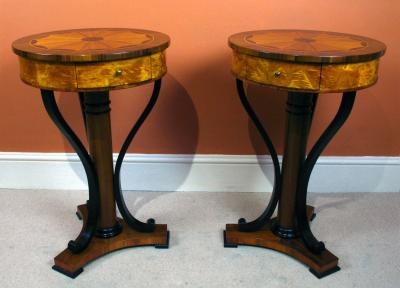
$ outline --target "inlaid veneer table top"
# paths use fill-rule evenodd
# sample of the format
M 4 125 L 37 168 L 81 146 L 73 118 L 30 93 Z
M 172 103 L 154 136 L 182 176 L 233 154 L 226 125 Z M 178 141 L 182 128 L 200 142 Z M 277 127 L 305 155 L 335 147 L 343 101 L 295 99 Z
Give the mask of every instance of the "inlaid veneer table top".
M 141 222 L 132 215 L 125 204 L 120 183 L 120 173 L 124 156 L 132 140 L 156 103 L 161 85 L 161 79 L 167 70 L 165 54 L 170 41 L 168 36 L 159 32 L 137 29 L 113 28 L 95 28 L 58 31 L 32 35 L 16 40 L 12 45 L 13 50 L 19 57 L 21 79 L 29 85 L 40 88 L 43 104 L 49 116 L 77 153 L 86 172 L 89 194 L 89 198 L 86 204 L 78 206 L 78 217 L 83 220 L 82 230 L 76 239 L 68 243 L 68 247 L 54 258 L 54 269 L 70 277 L 75 277 L 82 272 L 85 265 L 98 257 L 123 248 L 148 245 L 164 248 L 168 248 L 169 234 L 166 224 L 156 224 L 152 218 L 145 222 Z M 109 90 L 126 88 L 144 84 L 154 82 L 153 92 L 146 107 L 129 133 L 122 146 L 115 165 L 113 161 Z M 76 91 L 79 96 L 88 144 L 86 147 L 69 125 L 60 112 L 53 91 Z M 116 205 L 122 217 L 117 217 Z M 133 120 L 138 115 L 132 115 Z
M 239 245 L 249 245 L 273 249 L 292 256 L 309 267 L 311 272 L 320 278 L 339 270 L 338 258 L 327 250 L 323 242 L 318 241 L 311 231 L 309 224 L 314 215 L 314 208 L 306 205 L 308 185 L 313 168 L 319 156 L 349 116 L 355 100 L 356 91 L 374 85 L 378 78 L 379 59 L 385 52 L 386 48 L 384 44 L 376 40 L 361 36 L 332 32 L 300 30 L 264 30 L 238 33 L 230 36 L 228 41 L 233 53 L 231 70 L 236 78 L 237 89 L 242 104 L 261 136 L 270 153 L 273 163 L 275 176 L 273 192 L 269 203 L 261 215 L 249 223 L 242 217 L 237 224 L 227 224 L 224 236 L 226 247 L 235 247 Z M 287 91 L 285 144 L 281 166 L 276 150 L 263 124 L 247 99 L 244 81 L 248 81 L 256 84 L 269 86 Z M 307 151 L 308 137 L 319 93 L 343 92 L 342 101 L 335 117 L 311 149 Z M 278 214 L 276 218 L 271 218 L 275 211 L 278 206 Z M 256 107 L 260 114 L 262 107 Z
M 377 75 L 379 59 L 385 52 L 386 47 L 382 42 L 366 37 L 342 33 L 305 30 L 262 30 L 238 33 L 229 37 L 229 44 L 233 51 L 233 60 L 232 71 L 238 78 L 276 87 L 281 87 L 287 90 L 317 92 L 325 93 L 356 90 L 373 85 L 377 80 Z

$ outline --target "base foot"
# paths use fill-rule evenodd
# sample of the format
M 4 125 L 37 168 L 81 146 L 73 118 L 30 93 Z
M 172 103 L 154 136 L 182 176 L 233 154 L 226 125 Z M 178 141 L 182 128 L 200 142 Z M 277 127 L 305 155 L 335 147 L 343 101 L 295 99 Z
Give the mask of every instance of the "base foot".
M 79 274 L 83 272 L 83 268 L 79 268 L 78 270 L 72 272 L 65 270 L 58 266 L 54 265 L 53 267 L 52 265 L 52 269 L 63 274 L 68 277 L 72 278 L 72 279 L 76 278 Z
M 338 266 L 335 267 L 330 270 L 320 273 L 316 271 L 311 268 L 308 270 L 313 274 L 319 279 L 323 278 L 332 274 L 340 270 L 341 268 Z
M 54 264 L 53 269 L 69 277 L 74 278 L 78 276 L 83 271 L 83 267 L 90 262 L 102 256 L 117 250 L 125 248 L 143 246 L 154 246 L 158 248 L 168 248 L 169 238 L 169 233 L 165 224 L 157 224 L 154 231 L 150 233 L 139 232 L 129 227 L 122 218 L 118 220 L 122 227 L 121 233 L 113 237 L 107 238 L 93 237 L 88 247 L 83 251 L 77 254 L 74 254 L 67 248 L 54 258 Z M 82 205 L 78 207 L 80 215 L 85 219 L 86 215 L 86 205 Z
M 278 251 L 294 258 L 311 268 L 309 269 L 316 277 L 321 278 L 331 274 L 340 270 L 338 266 L 338 258 L 326 249 L 320 254 L 313 254 L 305 245 L 299 237 L 292 239 L 284 239 L 274 234 L 272 227 L 276 219 L 272 219 L 259 230 L 251 232 L 243 232 L 238 230 L 238 224 L 227 224 L 224 233 L 224 247 L 236 247 L 239 245 L 245 245 L 266 248 Z M 310 221 L 315 216 L 313 207 L 309 206 L 307 208 L 307 216 Z
M 223 233 L 224 241 L 224 247 L 227 248 L 237 248 L 238 246 L 239 245 L 228 243 L 226 236 L 226 232 L 224 229 Z
M 165 243 L 161 244 L 156 244 L 155 247 L 157 249 L 168 249 L 169 247 L 170 233 L 167 229 L 166 234 L 166 238 L 167 238 Z

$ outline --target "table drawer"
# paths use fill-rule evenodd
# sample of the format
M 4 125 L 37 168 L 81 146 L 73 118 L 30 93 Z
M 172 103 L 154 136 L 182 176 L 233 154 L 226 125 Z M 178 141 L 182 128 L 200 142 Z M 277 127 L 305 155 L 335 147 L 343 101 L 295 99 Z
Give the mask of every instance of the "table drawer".
M 71 64 L 36 61 L 20 57 L 20 76 L 23 81 L 29 85 L 43 89 L 65 91 L 85 91 L 107 89 L 116 89 L 139 85 L 146 82 L 161 78 L 167 71 L 166 65 L 165 52 L 161 52 L 151 55 L 132 59 L 86 64 L 88 63 Z
M 238 78 L 255 82 L 261 84 L 285 88 L 296 90 L 315 91 L 319 90 L 320 77 L 321 71 L 321 65 L 319 64 L 297 63 L 273 60 L 256 57 L 235 52 L 233 53 L 232 66 L 232 71 Z
M 109 89 L 120 87 L 133 86 L 151 80 L 157 79 L 166 73 L 165 53 L 158 53 L 156 54 L 132 59 L 116 61 L 98 63 L 76 66 L 77 82 L 78 89 L 89 89 L 105 87 Z

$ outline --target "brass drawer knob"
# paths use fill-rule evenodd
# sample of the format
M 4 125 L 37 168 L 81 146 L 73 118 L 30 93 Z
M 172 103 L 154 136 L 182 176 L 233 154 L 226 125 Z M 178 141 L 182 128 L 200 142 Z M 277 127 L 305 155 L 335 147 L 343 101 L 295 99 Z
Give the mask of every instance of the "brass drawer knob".
M 115 76 L 121 76 L 123 72 L 121 69 L 117 69 L 115 72 Z
M 278 78 L 282 75 L 281 71 L 275 71 L 274 73 L 274 77 L 277 78 Z

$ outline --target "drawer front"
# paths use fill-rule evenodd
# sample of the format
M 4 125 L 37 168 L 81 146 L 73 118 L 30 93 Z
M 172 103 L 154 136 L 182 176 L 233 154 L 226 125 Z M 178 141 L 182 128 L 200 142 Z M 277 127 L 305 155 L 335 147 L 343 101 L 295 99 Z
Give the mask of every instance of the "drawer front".
M 236 77 L 243 80 L 247 80 L 261 84 L 292 90 L 311 91 L 318 91 L 319 87 L 321 68 L 321 64 L 316 64 L 298 63 L 279 61 L 261 58 L 238 53 L 234 52 L 232 62 L 232 71 Z
M 100 88 L 114 89 L 138 85 L 145 82 L 160 78 L 166 73 L 165 53 L 158 53 L 154 55 L 119 61 L 114 61 L 83 65 L 80 65 L 76 67 L 78 89 L 82 90 Z

